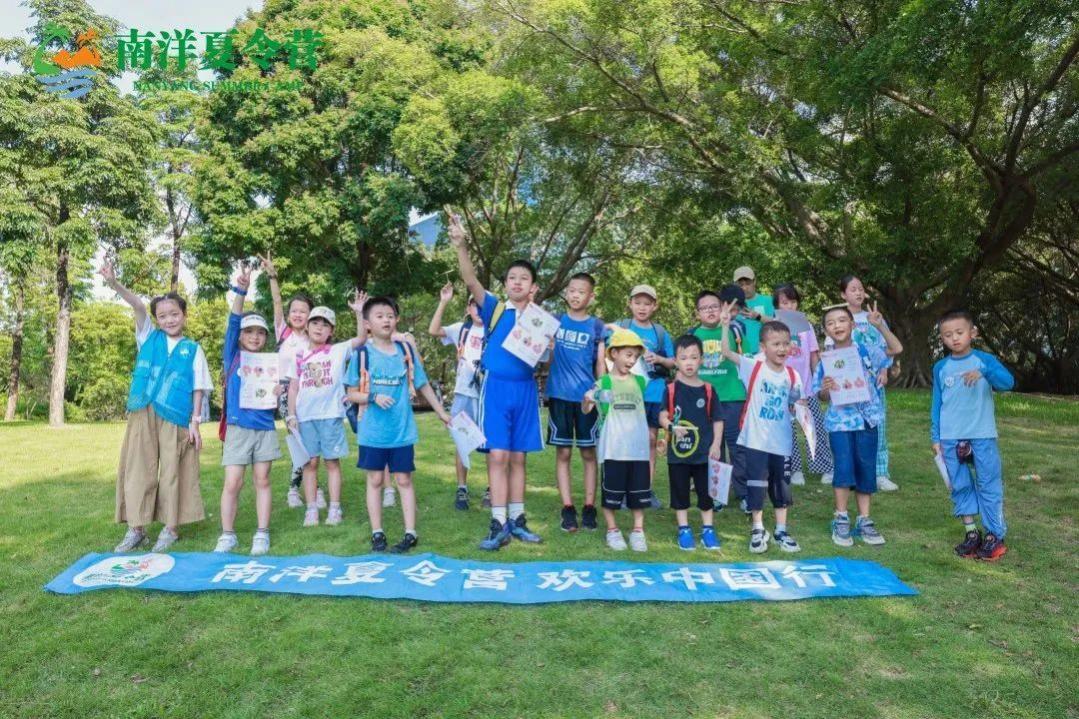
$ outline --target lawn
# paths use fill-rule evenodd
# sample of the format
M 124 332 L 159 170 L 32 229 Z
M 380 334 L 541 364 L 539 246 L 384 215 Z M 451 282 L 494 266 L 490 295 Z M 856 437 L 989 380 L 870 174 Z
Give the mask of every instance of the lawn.
M 830 492 L 813 478 L 796 492 L 791 527 L 808 557 L 837 555 L 878 560 L 922 593 L 918 597 L 704 605 L 587 603 L 519 607 L 220 593 L 197 595 L 108 591 L 63 598 L 42 592 L 43 585 L 85 552 L 110 550 L 124 532 L 112 522 L 115 470 L 123 424 L 77 425 L 59 431 L 28 423 L 0 427 L 0 448 L 6 467 L 0 485 L 0 717 L 676 717 L 1009 717 L 1079 717 L 1079 631 L 1075 469 L 1079 443 L 1079 403 L 1011 394 L 997 401 L 1005 470 L 1010 554 L 994 565 L 955 558 L 950 549 L 962 534 L 928 452 L 928 393 L 895 391 L 889 394 L 893 473 L 901 491 L 879 497 L 874 515 L 889 544 L 840 550 L 829 541 Z M 476 501 L 468 514 L 452 510 L 452 446 L 431 415 L 423 415 L 417 457 L 421 550 L 459 557 L 488 558 L 475 547 L 489 520 Z M 365 554 L 369 533 L 357 469 L 346 469 L 344 525 L 303 529 L 301 512 L 284 507 L 287 468 L 274 467 L 273 554 Z M 539 547 L 515 543 L 501 552 L 505 560 L 611 558 L 599 533 L 560 533 L 551 452 L 529 461 L 528 523 L 546 538 Z M 203 452 L 203 494 L 210 517 L 185 531 L 176 551 L 210 551 L 217 536 L 220 446 L 215 437 Z M 672 512 L 664 509 L 646 516 L 651 548 L 647 561 L 687 561 L 674 544 Z M 746 520 L 727 510 L 716 521 L 725 546 L 718 561 L 748 561 Z M 254 528 L 253 495 L 247 484 L 237 528 L 244 548 Z M 401 534 L 399 510 L 393 509 L 385 522 L 392 542 Z M 666 473 L 660 468 L 659 495 L 666 501 Z M 1041 482 L 1018 479 L 1035 472 Z

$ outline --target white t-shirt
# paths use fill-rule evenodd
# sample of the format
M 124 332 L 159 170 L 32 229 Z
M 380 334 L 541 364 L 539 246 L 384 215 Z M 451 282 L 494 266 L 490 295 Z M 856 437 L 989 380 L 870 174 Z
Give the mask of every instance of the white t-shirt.
M 760 368 L 751 392 L 746 399 L 745 420 L 736 443 L 746 447 L 786 457 L 791 455 L 793 437 L 791 403 L 802 397 L 803 388 L 802 382 L 797 372 L 793 372 L 794 380 L 793 388 L 787 366 L 777 372 L 769 368 L 765 360 L 742 356 L 739 365 L 739 377 L 748 390 L 754 368 L 759 364 Z
M 608 397 L 602 389 L 598 380 L 591 390 L 597 404 L 602 403 L 607 409 L 600 434 L 598 452 L 600 461 L 610 460 L 625 461 L 648 461 L 650 453 L 648 427 L 643 392 L 637 379 L 632 376 L 623 379 L 611 376 L 610 381 L 612 388 Z
M 288 376 L 288 368 L 295 364 L 296 355 L 300 352 L 307 352 L 310 348 L 310 341 L 305 334 L 296 332 L 286 322 L 274 327 L 279 346 L 278 350 L 279 362 L 279 372 L 278 376 L 283 378 Z
M 478 390 L 472 382 L 481 359 L 485 329 L 482 324 L 473 324 L 467 331 L 467 337 L 464 345 L 459 353 L 456 374 L 455 394 L 471 397 L 478 397 Z M 460 322 L 443 327 L 445 335 L 441 340 L 444 345 L 459 345 L 464 324 Z
M 197 345 L 196 353 L 193 365 L 194 383 L 193 390 L 203 390 L 207 395 L 212 391 L 213 385 L 206 357 L 201 345 Z M 154 325 L 148 316 L 142 326 L 136 325 L 136 339 L 137 345 L 140 349 L 154 329 Z M 179 342 L 181 338 L 174 338 L 166 335 L 167 350 L 170 355 Z
M 299 380 L 299 385 L 296 406 L 293 410 L 299 421 L 310 421 L 320 419 L 339 419 L 345 416 L 345 388 L 342 382 L 347 362 L 353 348 L 351 339 L 339 343 L 306 350 L 296 355 L 296 361 L 289 366 L 287 376 L 291 380 Z

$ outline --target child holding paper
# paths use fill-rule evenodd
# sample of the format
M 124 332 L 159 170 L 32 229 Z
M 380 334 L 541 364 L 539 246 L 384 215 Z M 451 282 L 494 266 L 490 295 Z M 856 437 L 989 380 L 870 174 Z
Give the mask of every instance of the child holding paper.
M 965 539 L 954 549 L 959 556 L 991 561 L 999 559 L 1007 550 L 1004 541 L 1007 529 L 1004 517 L 1002 473 L 994 411 L 993 391 L 1009 391 L 1014 385 L 1014 377 L 995 356 L 970 348 L 978 330 L 970 313 L 962 310 L 954 310 L 944 314 L 938 324 L 940 336 L 950 355 L 934 364 L 931 415 L 931 434 L 934 454 L 942 456 L 948 472 L 955 517 L 960 517 L 965 529 Z M 986 531 L 984 538 L 974 522 L 979 513 Z
M 860 403 L 838 405 L 831 401 L 831 393 L 839 388 L 835 378 L 826 376 L 824 363 L 818 363 L 814 375 L 813 390 L 821 401 L 830 402 L 824 421 L 833 457 L 834 469 L 832 481 L 835 500 L 835 513 L 831 526 L 833 543 L 847 548 L 854 544 L 854 536 L 860 537 L 865 544 L 880 545 L 886 542 L 870 517 L 872 495 L 877 491 L 876 461 L 879 429 L 884 417 L 883 398 L 875 389 L 880 370 L 887 367 L 888 357 L 877 343 L 864 344 L 853 337 L 854 318 L 847 304 L 826 308 L 823 319 L 825 331 L 836 349 L 855 347 L 860 358 L 862 378 L 869 387 L 868 400 Z M 900 343 L 884 322 L 880 313 L 875 308 L 867 314 L 867 321 L 882 334 L 887 347 L 897 347 Z M 848 510 L 849 497 L 851 488 L 855 490 L 858 516 L 852 533 Z
M 251 545 L 251 555 L 265 555 L 270 549 L 269 525 L 271 506 L 270 470 L 273 461 L 281 456 L 274 420 L 274 409 L 253 409 L 241 407 L 241 378 L 239 374 L 242 352 L 257 353 L 265 347 L 268 337 L 267 323 L 262 316 L 254 312 L 244 313 L 243 306 L 251 278 L 251 268 L 242 266 L 233 289 L 234 295 L 223 347 L 225 394 L 223 410 L 225 437 L 221 463 L 225 470 L 220 509 L 222 533 L 213 551 L 223 553 L 232 552 L 238 543 L 234 527 L 238 501 L 247 467 L 251 467 L 256 496 L 257 529 Z M 275 395 L 281 394 L 282 386 L 275 383 Z
M 678 527 L 677 540 L 679 548 L 689 551 L 695 548 L 695 540 L 688 519 L 691 483 L 697 498 L 697 506 L 701 513 L 701 545 L 707 550 L 720 550 L 720 543 L 713 526 L 714 501 L 709 493 L 709 458 L 720 460 L 724 424 L 718 400 L 711 384 L 697 376 L 702 362 L 703 347 L 699 337 L 687 334 L 679 338 L 675 344 L 677 374 L 675 380 L 666 387 L 663 407 L 660 413 L 660 427 L 666 429 L 669 437 L 667 462 L 669 474 L 671 508 L 675 510 Z

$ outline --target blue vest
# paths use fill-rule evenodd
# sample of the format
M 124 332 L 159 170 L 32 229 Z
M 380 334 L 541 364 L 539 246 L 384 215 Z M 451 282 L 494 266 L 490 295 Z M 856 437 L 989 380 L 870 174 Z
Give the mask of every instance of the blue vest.
M 188 338 L 181 338 L 170 355 L 167 348 L 167 336 L 162 330 L 154 328 L 139 350 L 128 396 L 127 407 L 128 412 L 134 412 L 152 404 L 156 413 L 163 419 L 182 427 L 188 427 L 193 411 L 194 362 L 199 344 Z

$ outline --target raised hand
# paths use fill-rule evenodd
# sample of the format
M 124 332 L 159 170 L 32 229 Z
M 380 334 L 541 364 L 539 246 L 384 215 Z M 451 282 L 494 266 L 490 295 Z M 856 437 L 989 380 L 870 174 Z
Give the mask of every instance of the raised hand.
M 869 307 L 867 314 L 867 319 L 869 323 L 875 327 L 880 328 L 884 321 L 882 314 L 878 309 L 877 303 L 872 303 Z
M 102 277 L 106 285 L 113 286 L 117 281 L 116 276 L 115 267 L 111 261 L 106 260 L 105 262 L 99 270 L 99 273 Z
M 363 309 L 369 298 L 367 292 L 356 289 L 354 292 L 351 300 L 348 304 L 349 308 L 353 310 L 354 313 L 362 313 Z
M 440 301 L 444 303 L 448 303 L 452 299 L 453 295 L 453 286 L 452 282 L 448 282 L 440 289 Z
M 466 232 L 463 226 L 459 215 L 450 213 L 448 217 L 448 224 L 447 231 L 451 244 L 455 247 L 461 247 L 465 240 Z
M 266 273 L 269 278 L 276 279 L 277 275 L 275 266 L 274 266 L 270 252 L 268 250 L 265 255 L 259 255 L 260 265 L 261 269 Z
M 720 325 L 727 326 L 731 323 L 732 317 L 732 309 L 736 303 L 732 302 L 724 302 L 726 303 L 721 303 L 719 315 Z
M 237 287 L 246 292 L 250 285 L 251 281 L 252 267 L 245 262 L 241 262 L 239 268 L 239 273 L 236 279 L 235 283 Z

